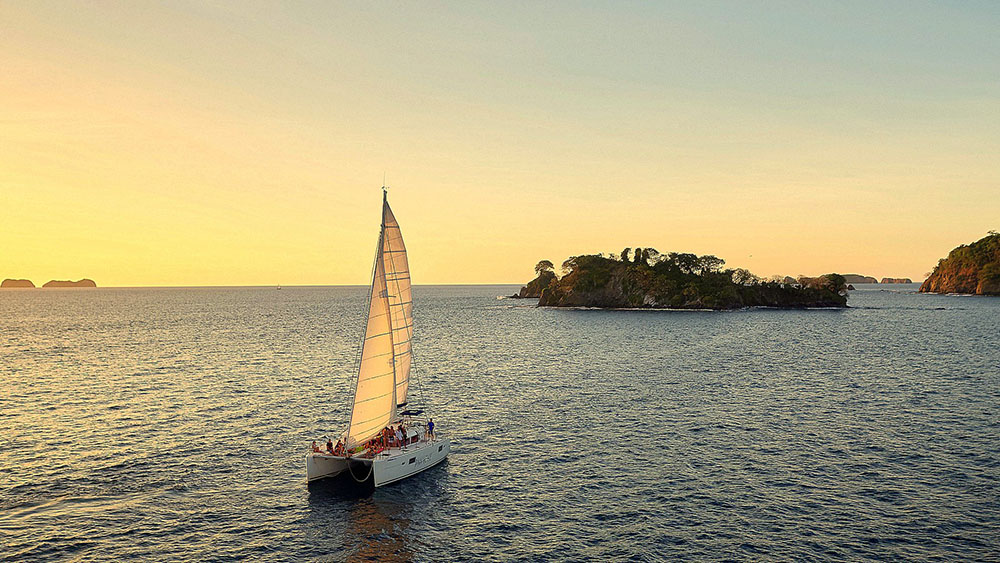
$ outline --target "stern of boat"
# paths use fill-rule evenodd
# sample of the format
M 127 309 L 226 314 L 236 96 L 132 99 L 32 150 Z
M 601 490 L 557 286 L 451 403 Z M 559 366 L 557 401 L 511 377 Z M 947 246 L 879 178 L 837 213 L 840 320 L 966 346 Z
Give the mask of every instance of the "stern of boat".
M 307 481 L 309 482 L 324 478 L 337 476 L 347 468 L 346 460 L 341 457 L 313 452 L 309 452 L 306 457 L 307 475 Z

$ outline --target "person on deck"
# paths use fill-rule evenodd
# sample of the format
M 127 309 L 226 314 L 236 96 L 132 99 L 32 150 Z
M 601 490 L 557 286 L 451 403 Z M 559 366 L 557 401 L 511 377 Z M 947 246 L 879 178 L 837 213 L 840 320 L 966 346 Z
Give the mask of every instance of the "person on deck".
M 432 419 L 429 419 L 427 427 L 427 434 L 428 438 L 433 439 L 434 437 L 434 423 Z
M 329 437 L 326 445 L 327 451 L 331 454 L 333 454 L 333 444 Z
M 333 450 L 334 455 L 343 455 L 344 449 L 343 441 L 339 440 L 338 441 L 336 445 Z
M 317 441 L 313 441 L 311 447 L 313 452 L 318 453 L 321 451 L 319 447 L 316 442 Z

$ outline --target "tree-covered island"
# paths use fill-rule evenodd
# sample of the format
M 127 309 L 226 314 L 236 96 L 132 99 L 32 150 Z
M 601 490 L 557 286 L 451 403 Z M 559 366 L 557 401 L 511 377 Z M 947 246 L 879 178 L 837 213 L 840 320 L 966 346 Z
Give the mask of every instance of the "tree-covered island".
M 1000 233 L 990 230 L 987 236 L 968 245 L 961 245 L 951 251 L 946 258 L 941 259 L 933 271 L 920 287 L 919 292 L 944 293 L 957 293 L 1000 296 Z
M 793 285 L 777 278 L 764 280 L 744 269 L 724 269 L 725 260 L 712 255 L 700 256 L 688 253 L 660 253 L 652 248 L 627 248 L 617 255 L 583 255 L 571 257 L 562 264 L 562 276 L 557 276 L 551 262 L 543 259 L 536 267 L 537 277 L 522 288 L 518 297 L 539 297 L 538 306 L 572 307 L 688 309 L 735 309 L 749 307 L 804 308 L 811 307 L 847 307 L 846 281 L 843 276 L 833 273 L 814 278 L 800 277 Z

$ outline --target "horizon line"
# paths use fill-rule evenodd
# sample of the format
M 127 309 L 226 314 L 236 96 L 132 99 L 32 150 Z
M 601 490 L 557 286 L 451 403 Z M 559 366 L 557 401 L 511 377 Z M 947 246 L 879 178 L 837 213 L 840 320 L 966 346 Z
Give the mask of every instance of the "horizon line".
M 186 288 L 190 289 L 201 288 L 275 288 L 280 287 L 284 288 L 303 287 L 369 287 L 370 284 L 274 284 L 239 285 L 232 284 L 228 285 L 101 285 L 94 287 L 45 287 L 41 286 L 27 287 L 6 287 L 2 289 L 45 289 L 49 290 L 54 289 L 131 289 L 154 288 Z M 437 283 L 413 284 L 413 287 L 432 286 L 487 286 L 510 285 L 524 285 L 524 282 L 511 282 L 507 283 L 501 282 L 491 283 Z

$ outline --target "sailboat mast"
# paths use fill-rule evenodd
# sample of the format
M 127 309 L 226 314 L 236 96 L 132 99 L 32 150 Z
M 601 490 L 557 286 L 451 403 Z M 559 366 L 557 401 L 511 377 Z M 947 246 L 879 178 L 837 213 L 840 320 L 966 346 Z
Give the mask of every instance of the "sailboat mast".
M 391 306 L 389 298 L 389 288 L 388 283 L 386 280 L 383 296 L 388 314 L 391 360 L 393 377 L 392 394 L 392 411 L 391 421 L 395 421 L 397 410 L 397 373 L 393 322 L 393 318 Z M 386 211 L 388 207 L 387 198 L 387 188 L 383 184 L 383 204 L 381 229 L 379 255 L 379 259 L 384 261 L 385 251 L 384 245 L 386 226 Z M 387 279 L 384 266 L 382 269 L 383 277 Z

